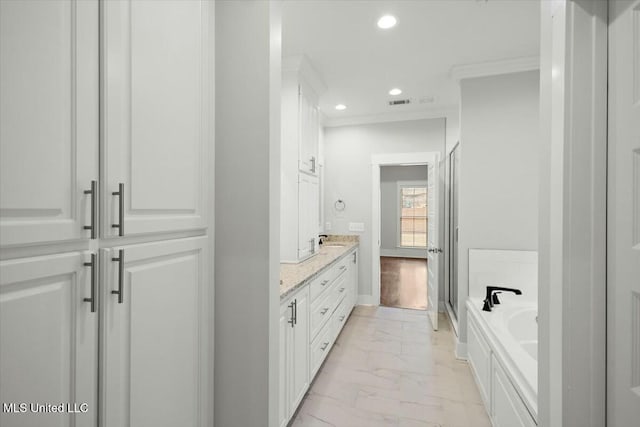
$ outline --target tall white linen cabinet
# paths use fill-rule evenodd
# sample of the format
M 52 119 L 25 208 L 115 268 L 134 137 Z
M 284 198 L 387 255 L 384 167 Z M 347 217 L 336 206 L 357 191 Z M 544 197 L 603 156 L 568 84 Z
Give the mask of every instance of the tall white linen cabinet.
M 210 350 L 212 281 L 210 200 L 213 184 L 210 163 L 213 145 L 213 7 L 210 1 L 86 0 L 4 1 L 0 1 L 0 388 L 1 426 L 199 427 L 209 424 L 212 403 Z M 25 404 L 64 405 L 64 412 L 22 413 Z

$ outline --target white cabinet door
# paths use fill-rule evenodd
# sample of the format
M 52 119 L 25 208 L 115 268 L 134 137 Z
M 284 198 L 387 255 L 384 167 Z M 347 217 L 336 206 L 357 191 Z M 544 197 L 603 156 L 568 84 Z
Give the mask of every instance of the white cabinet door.
M 106 273 L 103 297 L 105 310 L 103 332 L 104 365 L 101 377 L 104 397 L 101 425 L 107 427 L 136 426 L 172 427 L 179 426 L 204 426 L 206 422 L 206 406 L 211 402 L 203 402 L 207 388 L 206 361 L 207 338 L 205 330 L 207 300 L 206 265 L 206 237 L 200 237 L 137 245 L 104 251 L 103 256 Z M 120 256 L 121 248 L 124 261 L 112 261 Z
M 288 344 L 292 347 L 291 378 L 291 393 L 290 395 L 292 412 L 296 409 L 298 405 L 302 400 L 309 386 L 309 287 L 305 285 L 304 289 L 297 293 L 294 299 L 294 326 L 291 330 L 291 342 Z
M 279 419 L 278 423 L 280 427 L 285 427 L 289 420 L 289 393 L 290 373 L 288 368 L 291 357 L 290 347 L 288 344 L 291 326 L 290 322 L 293 316 L 292 307 L 287 304 L 282 304 L 280 309 L 279 324 L 279 403 Z
M 298 220 L 298 259 L 303 259 L 314 253 L 318 250 L 318 229 L 319 207 L 319 185 L 318 178 L 316 177 L 301 173 L 299 176 L 299 185 L 298 189 L 299 193 Z
M 299 109 L 298 113 L 299 121 L 299 136 L 298 140 L 299 152 L 299 170 L 306 173 L 318 175 L 318 157 L 319 135 L 319 115 L 313 91 L 302 81 L 299 85 Z
M 208 1 L 185 1 L 113 0 L 104 2 L 104 115 L 103 204 L 106 208 L 103 223 L 105 236 L 117 236 L 121 230 L 112 225 L 124 223 L 124 235 L 204 228 L 207 149 L 211 134 L 210 87 L 212 45 L 210 41 L 209 10 L 212 6 Z M 124 196 L 119 194 L 119 184 L 123 184 Z M 120 202 L 123 211 L 120 219 Z
M 54 413 L 32 413 L 28 406 L 26 413 L 18 414 L 0 411 L 0 425 L 8 427 L 88 427 L 97 425 L 98 333 L 98 312 L 91 312 L 91 303 L 83 300 L 91 297 L 91 268 L 83 265 L 92 258 L 88 253 L 73 252 L 48 256 L 1 261 L 0 268 L 0 401 L 4 404 L 34 403 L 51 404 L 68 403 L 80 410 L 82 403 L 86 403 L 86 413 L 68 413 L 66 405 L 64 414 Z
M 0 1 L 0 139 L 0 242 L 2 246 L 19 244 L 89 238 L 91 234 L 82 227 L 90 224 L 91 197 L 83 192 L 91 188 L 91 180 L 98 180 L 99 34 L 98 1 L 47 0 L 43 1 Z

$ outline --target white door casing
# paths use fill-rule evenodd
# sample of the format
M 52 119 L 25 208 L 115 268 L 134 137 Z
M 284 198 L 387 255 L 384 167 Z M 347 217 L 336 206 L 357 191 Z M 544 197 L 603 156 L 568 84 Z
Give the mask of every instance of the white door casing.
M 105 69 L 103 83 L 103 113 L 104 129 L 102 201 L 107 211 L 102 223 L 104 236 L 118 236 L 120 231 L 112 225 L 124 222 L 124 235 L 203 228 L 205 224 L 205 204 L 207 144 L 210 132 L 209 61 L 209 1 L 148 1 L 114 0 L 103 3 L 103 61 Z M 120 202 L 124 203 L 124 219 L 119 218 Z M 124 184 L 124 197 L 117 195 L 120 183 Z
M 14 414 L 0 411 L 0 425 L 18 427 L 26 426 L 41 427 L 89 427 L 97 425 L 98 350 L 98 312 L 91 312 L 91 304 L 83 299 L 91 297 L 91 269 L 83 264 L 91 260 L 91 253 L 72 252 L 45 256 L 2 261 L 0 265 L 0 380 L 0 403 L 77 404 L 79 410 L 82 403 L 87 403 L 87 413 L 32 413 L 30 408 L 26 413 Z
M 177 425 L 206 426 L 204 397 L 206 393 L 207 383 L 205 372 L 207 338 L 203 332 L 207 297 L 206 284 L 206 237 L 196 237 L 102 250 L 102 261 L 105 273 L 103 290 L 101 294 L 103 310 L 102 346 L 104 354 L 101 381 L 104 399 L 101 414 L 101 425 L 106 427 L 143 426 L 171 427 Z M 119 282 L 120 262 L 112 259 L 120 257 L 120 248 L 124 256 L 122 287 Z M 111 293 L 122 289 L 122 303 L 118 303 L 118 295 Z
M 91 188 L 91 180 L 98 180 L 99 34 L 98 1 L 53 0 L 49 1 L 0 1 L 0 132 L 0 244 L 3 246 L 90 238 L 90 232 L 83 227 L 90 224 L 91 196 L 83 193 Z
M 434 161 L 427 165 L 428 169 L 427 190 L 427 221 L 428 245 L 427 268 L 428 272 L 427 277 L 427 310 L 434 330 L 438 330 L 439 289 L 439 259 L 441 251 L 439 244 L 439 175 L 439 157 Z
M 628 1 L 614 0 L 609 2 L 609 71 L 608 170 L 607 293 L 608 316 L 607 323 L 607 425 L 613 427 L 636 425 L 640 416 L 640 1 Z

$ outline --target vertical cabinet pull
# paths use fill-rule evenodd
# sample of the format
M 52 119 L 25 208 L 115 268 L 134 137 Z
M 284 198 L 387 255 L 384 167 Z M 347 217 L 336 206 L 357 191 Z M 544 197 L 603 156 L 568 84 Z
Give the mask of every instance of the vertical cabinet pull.
M 84 297 L 83 302 L 90 302 L 90 309 L 92 313 L 96 311 L 96 298 L 97 276 L 98 271 L 97 266 L 97 256 L 95 253 L 91 253 L 91 262 L 85 262 L 84 265 L 91 268 L 91 297 L 89 298 Z
M 119 207 L 118 211 L 119 218 L 117 224 L 112 224 L 112 228 L 119 228 L 118 236 L 124 236 L 124 183 L 119 183 L 119 190 L 116 192 L 112 192 L 112 195 L 118 196 L 119 200 Z
M 118 289 L 110 292 L 118 295 L 118 303 L 121 304 L 123 303 L 123 287 L 124 265 L 124 250 L 120 248 L 118 257 L 112 258 L 112 261 L 118 261 Z
M 311 160 L 311 172 L 314 173 L 316 172 L 316 160 L 315 156 L 312 156 L 310 160 Z
M 293 303 L 294 305 L 294 325 L 297 325 L 297 299 L 295 299 Z
M 289 305 L 288 307 L 291 309 L 291 316 L 288 322 L 291 325 L 292 329 L 295 325 L 295 316 L 294 307 L 295 305 L 293 300 Z
M 97 234 L 96 219 L 98 207 L 97 205 L 98 201 L 97 192 L 97 181 L 92 179 L 90 190 L 85 190 L 83 194 L 91 195 L 90 225 L 85 225 L 83 228 L 86 230 L 91 230 L 91 239 L 97 239 Z

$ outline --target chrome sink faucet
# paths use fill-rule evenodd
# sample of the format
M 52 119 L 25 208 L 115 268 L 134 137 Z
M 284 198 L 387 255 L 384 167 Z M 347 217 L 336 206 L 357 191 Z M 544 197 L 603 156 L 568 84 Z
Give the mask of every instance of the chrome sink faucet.
M 517 295 L 521 295 L 522 291 L 518 289 L 514 288 L 510 288 L 493 286 L 486 286 L 486 296 L 483 307 L 483 311 L 491 312 L 494 305 L 500 304 L 497 293 L 508 292 L 512 292 Z

